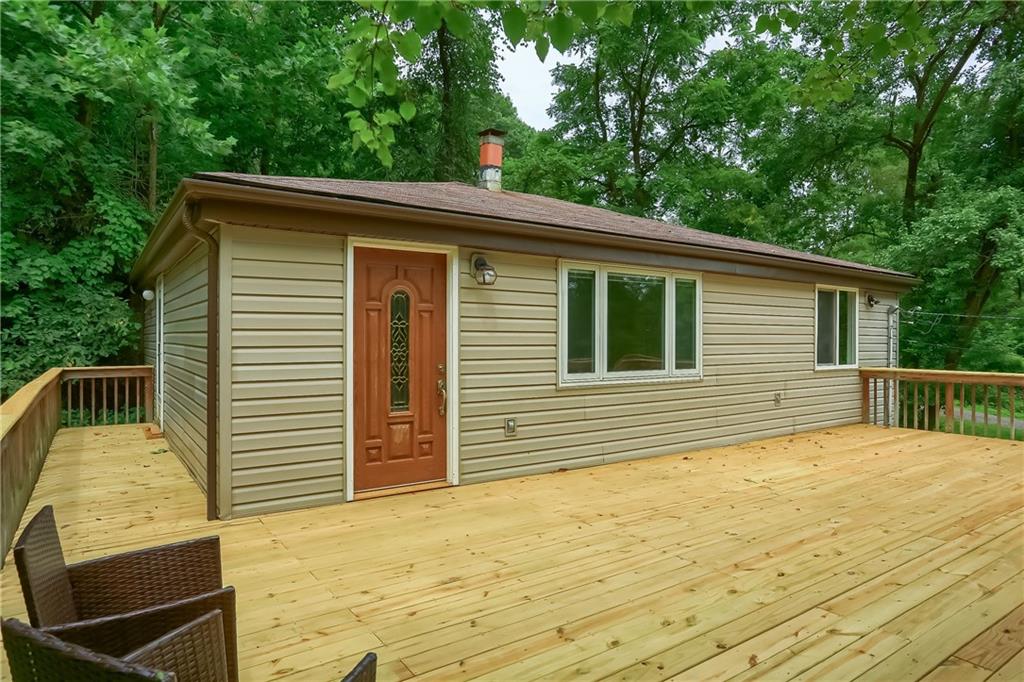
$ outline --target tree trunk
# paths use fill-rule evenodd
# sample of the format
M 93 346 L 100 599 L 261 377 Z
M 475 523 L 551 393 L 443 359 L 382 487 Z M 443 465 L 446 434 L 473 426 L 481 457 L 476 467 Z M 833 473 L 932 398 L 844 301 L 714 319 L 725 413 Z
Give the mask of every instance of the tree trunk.
M 956 370 L 980 320 L 979 316 L 998 281 L 1002 273 L 992 262 L 997 246 L 986 233 L 983 239 L 979 265 L 965 294 L 963 309 L 964 316 L 960 318 L 954 335 L 954 339 L 944 358 L 944 370 Z
M 917 192 L 918 178 L 923 148 L 912 146 L 906 151 L 907 161 L 907 169 L 902 211 L 904 226 L 908 229 L 916 217 Z
M 452 107 L 453 101 L 453 92 L 451 61 L 451 36 L 443 19 L 436 36 L 441 76 L 441 109 L 439 118 L 440 130 L 440 136 L 437 159 L 435 163 L 435 180 L 442 181 L 454 180 L 454 169 L 456 165 L 455 155 L 457 146 L 455 138 L 455 130 Z
M 148 189 L 147 206 L 151 213 L 155 213 L 157 205 L 157 182 L 158 160 L 158 125 L 155 116 L 155 112 L 151 111 L 148 127 L 149 148 L 148 155 Z

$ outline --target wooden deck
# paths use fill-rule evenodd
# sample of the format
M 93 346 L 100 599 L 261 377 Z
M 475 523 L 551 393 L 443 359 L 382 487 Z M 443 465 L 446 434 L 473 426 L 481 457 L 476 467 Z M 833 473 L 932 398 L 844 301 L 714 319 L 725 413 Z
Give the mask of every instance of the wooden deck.
M 1024 675 L 1024 444 L 926 432 L 851 426 L 682 455 L 225 522 L 205 522 L 203 498 L 162 440 L 144 440 L 138 427 L 70 429 L 59 432 L 25 517 L 46 503 L 54 504 L 69 561 L 215 532 L 222 537 L 226 580 L 238 589 L 241 662 L 245 679 L 337 680 L 367 649 L 379 652 L 382 679 L 597 679 L 1020 680 Z M 2 615 L 23 617 L 24 609 L 12 561 L 2 571 Z

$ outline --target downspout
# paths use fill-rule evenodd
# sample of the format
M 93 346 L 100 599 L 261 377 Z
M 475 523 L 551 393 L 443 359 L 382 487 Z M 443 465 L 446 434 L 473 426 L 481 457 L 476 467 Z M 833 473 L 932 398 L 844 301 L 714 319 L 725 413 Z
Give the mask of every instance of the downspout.
M 898 364 L 894 357 L 897 346 L 898 325 L 896 316 L 900 309 L 898 305 L 889 305 L 887 309 L 887 330 L 886 367 L 891 368 Z M 888 400 L 888 392 L 886 396 L 887 407 L 886 414 L 887 426 L 898 425 L 897 421 L 899 410 L 897 403 L 899 392 L 899 379 L 893 383 L 893 392 L 892 401 Z M 893 413 L 890 415 L 890 406 Z
M 206 466 L 207 520 L 214 520 L 218 518 L 217 492 L 218 488 L 218 463 L 217 440 L 218 399 L 219 391 L 218 382 L 219 314 L 219 244 L 211 235 L 196 228 L 192 220 L 193 202 L 186 202 L 182 215 L 182 224 L 188 234 L 207 245 L 208 249 L 207 277 L 207 353 Z

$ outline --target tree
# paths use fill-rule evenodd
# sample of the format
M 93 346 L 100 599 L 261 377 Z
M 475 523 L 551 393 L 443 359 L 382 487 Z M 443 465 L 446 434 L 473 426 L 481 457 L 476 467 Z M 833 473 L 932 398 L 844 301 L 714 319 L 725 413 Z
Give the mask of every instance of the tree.
M 555 83 L 560 87 L 551 111 L 556 120 L 555 132 L 570 143 L 589 168 L 587 181 L 598 187 L 602 204 L 644 215 L 663 214 L 657 183 L 664 164 L 678 164 L 699 154 L 701 144 L 714 144 L 715 130 L 728 120 L 726 83 L 708 75 L 702 45 L 720 27 L 721 13 L 714 11 L 692 10 L 682 3 L 645 3 L 638 7 L 628 28 L 601 23 L 580 33 L 571 50 L 582 59 L 578 65 L 560 65 L 555 72 Z
M 341 91 L 353 109 L 347 113 L 355 147 L 365 146 L 375 152 L 383 165 L 390 168 L 393 164 L 392 149 L 395 127 L 415 117 L 417 106 L 402 90 L 400 80 L 401 64 L 415 65 L 422 57 L 425 40 L 434 34 L 442 69 L 446 69 L 451 39 L 466 40 L 473 36 L 478 11 L 472 3 L 452 0 L 421 0 L 415 3 L 390 0 L 362 0 L 366 13 L 358 17 L 346 32 L 347 45 L 342 67 L 328 79 L 328 87 Z M 562 51 L 568 48 L 574 36 L 584 27 L 606 23 L 630 25 L 636 0 L 612 0 L 577 2 L 562 0 L 542 0 L 526 2 L 514 0 L 495 0 L 486 4 L 513 46 L 525 41 L 533 44 L 540 59 L 544 60 L 551 45 Z M 387 97 L 400 96 L 396 106 L 383 108 L 373 106 L 381 94 Z
M 802 36 L 817 45 L 814 54 L 822 59 L 822 65 L 808 74 L 806 93 L 810 101 L 820 102 L 827 97 L 841 102 L 852 97 L 855 86 L 871 88 L 888 103 L 888 125 L 883 135 L 884 143 L 897 149 L 907 158 L 902 210 L 904 226 L 909 226 L 916 216 L 920 170 L 924 153 L 940 112 L 955 85 L 967 74 L 979 68 L 1004 41 L 1019 37 L 1020 10 L 1016 1 L 949 3 L 927 2 L 862 2 L 858 0 L 829 11 L 828 6 L 820 10 L 814 21 L 804 22 Z
M 149 6 L 94 3 L 53 5 L 12 2 L 3 3 L 3 132 L 2 189 L 3 382 L 4 394 L 51 366 L 88 364 L 117 355 L 137 344 L 138 322 L 126 298 L 128 272 L 154 215 L 146 208 L 160 178 L 151 165 L 156 162 L 154 120 L 165 120 L 159 144 L 185 167 L 196 167 L 223 154 L 231 142 L 210 135 L 207 122 L 194 116 L 194 86 L 184 75 L 184 65 L 193 46 L 170 39 L 165 26 L 155 28 Z M 176 181 L 182 171 L 165 168 Z

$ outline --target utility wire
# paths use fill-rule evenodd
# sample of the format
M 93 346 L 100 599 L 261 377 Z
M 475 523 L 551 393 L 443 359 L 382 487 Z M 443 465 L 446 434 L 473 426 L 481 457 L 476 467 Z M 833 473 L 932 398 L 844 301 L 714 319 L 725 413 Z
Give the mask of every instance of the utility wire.
M 1024 316 L 987 315 L 976 315 L 934 312 L 911 309 L 906 310 L 901 310 L 902 316 L 906 316 L 927 315 L 941 317 L 972 318 L 1009 320 L 1024 321 Z

